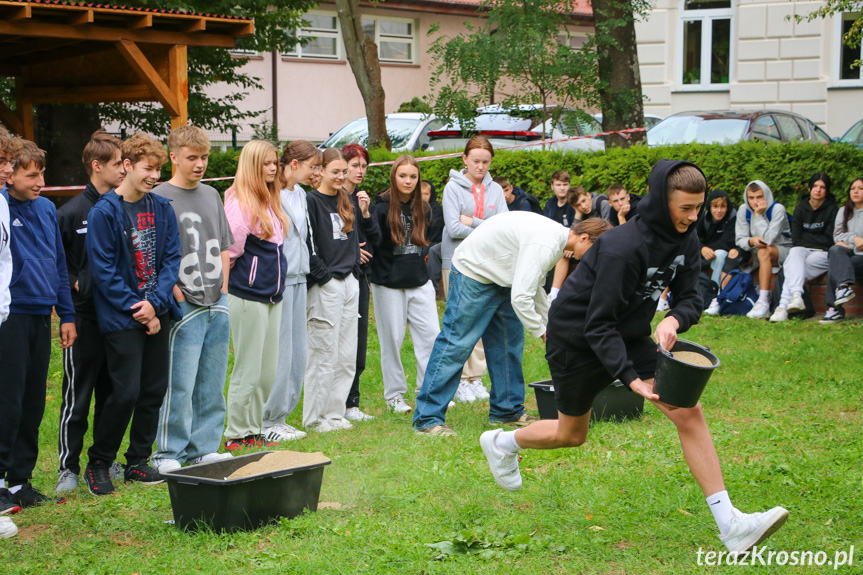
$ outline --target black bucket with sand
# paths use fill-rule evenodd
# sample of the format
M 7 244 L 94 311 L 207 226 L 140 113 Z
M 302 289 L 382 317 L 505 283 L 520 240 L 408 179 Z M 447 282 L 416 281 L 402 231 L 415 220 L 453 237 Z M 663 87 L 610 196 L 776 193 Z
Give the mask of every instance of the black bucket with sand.
M 698 402 L 714 370 L 720 366 L 720 361 L 708 348 L 689 341 L 678 339 L 673 347 L 669 352 L 659 347 L 659 356 L 656 368 L 654 388 L 654 392 L 659 395 L 661 401 L 673 406 L 685 408 L 694 407 Z
M 163 474 L 167 483 L 176 527 L 186 530 L 195 530 L 203 525 L 217 531 L 233 531 L 256 528 L 280 517 L 292 518 L 302 514 L 305 508 L 313 512 L 317 510 L 324 468 L 331 461 L 321 453 L 308 453 L 288 451 L 264 451 L 212 463 L 189 466 Z

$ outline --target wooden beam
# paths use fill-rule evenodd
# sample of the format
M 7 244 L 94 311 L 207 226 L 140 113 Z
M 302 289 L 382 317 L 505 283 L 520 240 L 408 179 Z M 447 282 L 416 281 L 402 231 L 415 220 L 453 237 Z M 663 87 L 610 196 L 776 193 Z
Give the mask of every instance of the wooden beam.
M 61 51 L 46 51 L 27 55 L 26 61 L 26 65 L 31 66 L 47 63 L 58 63 L 68 58 L 74 58 L 82 55 L 95 54 L 106 52 L 116 53 L 116 50 L 112 44 L 106 43 L 96 43 L 72 42 L 71 42 Z M 2 70 L 15 69 L 22 65 L 22 58 L 8 58 L 4 52 L 0 49 L 0 75 L 4 75 Z M 18 75 L 6 73 L 5 75 Z
M 26 5 L 13 9 L 10 14 L 3 18 L 7 21 L 18 21 L 26 19 L 30 19 L 32 16 L 32 9 L 30 4 L 26 4 Z
M 138 18 L 134 19 L 128 27 L 129 29 L 133 29 L 151 28 L 153 25 L 153 19 L 151 14 L 144 14 Z
M 155 99 L 162 103 L 169 115 L 174 116 L 180 115 L 181 111 L 179 101 L 169 86 L 160 75 L 140 49 L 134 42 L 121 39 L 116 45 L 119 51 L 139 77 L 150 89 Z
M 175 46 L 170 49 L 168 58 L 169 66 L 169 80 L 171 92 L 177 100 L 178 104 L 178 114 L 171 114 L 171 123 L 172 129 L 188 124 L 188 71 L 187 46 Z
M 30 55 L 37 52 L 52 50 L 61 47 L 77 44 L 78 40 L 58 39 L 47 39 L 43 40 L 35 40 L 25 41 L 14 46 L 0 51 L 0 58 L 4 59 L 15 58 L 26 55 Z M 28 58 L 27 65 L 31 63 Z
M 206 24 L 206 20 L 201 19 L 191 23 L 183 28 L 183 33 L 193 33 L 198 32 L 205 31 L 207 27 Z
M 112 102 L 130 102 L 151 101 L 155 99 L 150 87 L 144 84 L 135 84 L 131 85 L 98 85 L 76 86 L 29 87 L 24 90 L 25 97 L 34 103 L 89 103 Z
M 4 103 L 0 101 L 0 121 L 13 132 L 20 135 L 24 133 L 23 124 L 20 116 L 13 111 Z
M 26 92 L 28 84 L 28 71 L 24 69 L 22 75 L 15 78 L 17 107 L 21 120 L 21 135 L 28 140 L 35 141 L 35 129 L 33 113 L 33 102 L 27 97 Z
M 185 45 L 230 48 L 235 47 L 235 41 L 233 36 L 213 34 L 187 34 L 149 29 L 139 30 L 131 30 L 127 28 L 117 28 L 95 25 L 84 27 L 76 27 L 63 24 L 55 24 L 27 21 L 14 23 L 0 19 L 0 35 L 16 35 L 25 37 L 56 38 L 63 38 L 87 41 L 94 41 L 115 42 L 120 38 L 124 38 L 130 41 L 153 44 Z
M 67 23 L 71 26 L 80 26 L 88 24 L 92 24 L 94 21 L 94 14 L 93 10 L 86 10 L 74 15 L 67 19 Z

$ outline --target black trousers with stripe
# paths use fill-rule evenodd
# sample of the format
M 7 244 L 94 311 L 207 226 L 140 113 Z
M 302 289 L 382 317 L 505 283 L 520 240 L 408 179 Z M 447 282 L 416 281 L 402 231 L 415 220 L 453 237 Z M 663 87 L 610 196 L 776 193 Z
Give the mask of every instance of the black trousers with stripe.
M 79 316 L 76 317 L 77 339 L 73 346 L 65 350 L 63 358 L 64 374 L 62 386 L 62 403 L 60 415 L 58 447 L 60 471 L 67 469 L 80 475 L 80 457 L 83 447 L 84 437 L 87 431 L 91 400 L 95 391 L 94 429 L 107 396 L 111 390 L 111 382 L 107 367 L 104 337 L 99 330 L 97 319 Z
M 18 485 L 30 479 L 36 464 L 38 453 L 38 434 L 45 408 L 47 381 L 51 350 L 51 317 L 12 313 L 0 328 L 0 479 L 5 478 L 8 486 Z

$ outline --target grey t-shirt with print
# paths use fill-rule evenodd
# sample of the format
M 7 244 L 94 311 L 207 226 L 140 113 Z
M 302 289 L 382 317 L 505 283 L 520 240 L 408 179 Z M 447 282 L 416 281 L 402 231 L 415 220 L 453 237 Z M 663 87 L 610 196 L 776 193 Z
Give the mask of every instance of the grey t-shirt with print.
M 222 201 L 217 190 L 207 184 L 200 184 L 194 189 L 179 188 L 170 183 L 163 183 L 152 191 L 157 194 L 170 199 L 177 218 L 180 237 L 182 258 L 179 272 L 178 285 L 189 303 L 199 306 L 210 306 L 218 303 L 222 295 L 223 274 L 221 252 L 229 249 L 234 241 L 225 213 Z

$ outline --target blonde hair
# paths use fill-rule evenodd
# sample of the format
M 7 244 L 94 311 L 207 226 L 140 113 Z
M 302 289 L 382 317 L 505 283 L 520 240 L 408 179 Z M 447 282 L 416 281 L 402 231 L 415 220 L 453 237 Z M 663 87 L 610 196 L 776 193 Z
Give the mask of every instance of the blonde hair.
M 269 238 L 275 231 L 275 226 L 270 213 L 271 209 L 281 223 L 283 231 L 287 235 L 288 227 L 288 219 L 281 206 L 280 195 L 276 177 L 273 182 L 267 183 L 263 175 L 263 167 L 268 155 L 272 153 L 278 158 L 277 150 L 271 143 L 260 140 L 252 140 L 245 145 L 240 154 L 237 171 L 234 184 L 229 191 L 236 199 L 246 214 L 252 216 L 253 222 L 259 225 L 263 238 Z
M 211 146 L 207 135 L 201 127 L 185 125 L 187 126 L 181 126 L 173 130 L 169 135 L 167 141 L 168 146 L 171 152 L 177 153 L 182 147 L 188 147 L 194 150 L 209 150 Z

